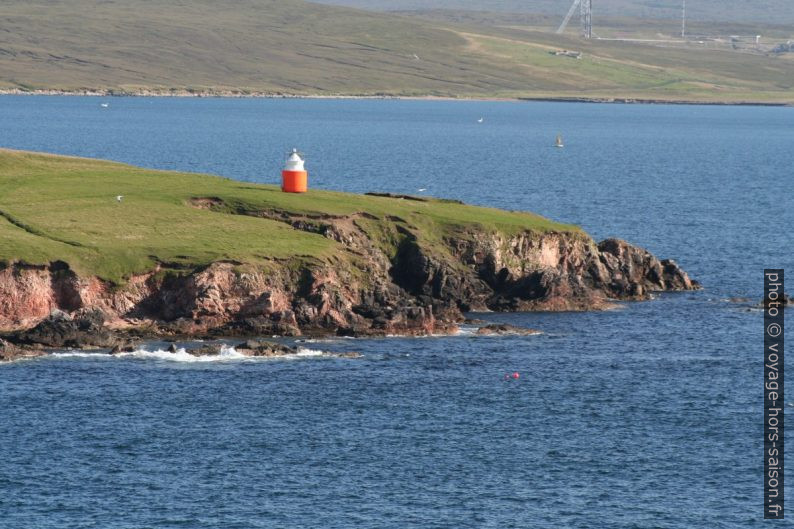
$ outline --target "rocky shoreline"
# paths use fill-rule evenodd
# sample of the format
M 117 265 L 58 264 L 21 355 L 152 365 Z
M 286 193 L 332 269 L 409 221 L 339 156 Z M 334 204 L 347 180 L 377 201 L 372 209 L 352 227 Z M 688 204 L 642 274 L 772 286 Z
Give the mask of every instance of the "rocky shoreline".
M 16 262 L 0 268 L 0 336 L 15 347 L 31 350 L 42 347 L 121 348 L 146 338 L 205 338 L 267 336 L 365 336 L 450 334 L 456 332 L 467 311 L 576 311 L 609 309 L 617 301 L 649 300 L 653 292 L 696 290 L 700 287 L 672 260 L 659 260 L 648 251 L 615 238 L 596 243 L 582 232 L 547 232 L 525 231 L 508 235 L 472 225 L 462 226 L 459 232 L 430 245 L 397 218 L 390 221 L 394 246 L 377 245 L 359 223 L 361 215 L 308 217 L 283 213 L 258 211 L 248 213 L 282 220 L 296 229 L 317 233 L 341 243 L 349 255 L 327 260 L 302 260 L 275 262 L 267 269 L 247 267 L 239 262 L 214 262 L 200 269 L 176 271 L 162 268 L 129 279 L 121 285 L 78 274 L 62 261 L 39 266 Z
M 164 352 L 175 357 L 181 354 L 196 358 L 223 359 L 232 357 L 228 352 L 234 352 L 233 358 L 281 358 L 301 356 L 301 348 L 288 346 L 277 342 L 253 340 L 248 340 L 231 346 L 220 342 L 182 347 L 177 347 L 174 341 Z M 131 341 L 119 336 L 118 343 L 124 345 L 117 345 L 110 349 L 100 348 L 84 345 L 66 348 L 57 348 L 43 347 L 39 344 L 14 343 L 12 337 L 0 338 L 0 363 L 42 357 L 56 352 L 71 351 L 75 350 L 94 353 L 98 356 L 116 357 L 139 353 L 147 354 L 153 354 L 145 348 L 144 344 Z M 323 357 L 353 359 L 363 357 L 360 353 L 353 351 L 344 352 L 322 352 Z
M 106 328 L 102 311 L 88 309 L 69 314 L 57 310 L 33 328 L 9 333 L 0 339 L 0 363 L 45 356 L 54 352 L 69 350 L 89 351 L 99 355 L 117 356 L 146 351 L 144 341 L 153 337 L 141 335 L 137 330 L 116 331 Z M 182 353 L 198 358 L 221 358 L 230 350 L 238 357 L 282 358 L 301 355 L 301 349 L 296 343 L 295 347 L 268 340 L 249 339 L 231 346 L 223 341 L 211 339 L 210 343 L 195 343 L 179 347 L 172 340 L 164 352 L 175 355 Z M 467 324 L 480 324 L 473 336 L 528 336 L 542 334 L 539 330 L 524 328 L 508 324 L 490 323 L 478 320 L 466 320 Z M 361 354 L 355 351 L 324 352 L 323 356 L 337 358 L 361 358 Z M 197 337 L 182 337 L 188 341 Z

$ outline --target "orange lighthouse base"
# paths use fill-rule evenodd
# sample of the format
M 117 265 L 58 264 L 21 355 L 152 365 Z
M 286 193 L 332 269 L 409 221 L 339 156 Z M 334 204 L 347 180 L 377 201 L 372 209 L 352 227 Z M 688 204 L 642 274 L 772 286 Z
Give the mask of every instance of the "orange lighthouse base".
M 298 171 L 284 170 L 282 173 L 282 192 L 303 193 L 307 192 L 307 171 Z

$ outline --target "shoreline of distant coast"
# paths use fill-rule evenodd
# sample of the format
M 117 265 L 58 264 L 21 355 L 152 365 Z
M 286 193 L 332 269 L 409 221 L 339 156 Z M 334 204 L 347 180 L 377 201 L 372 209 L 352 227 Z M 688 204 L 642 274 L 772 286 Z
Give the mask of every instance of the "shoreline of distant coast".
M 557 102 L 603 104 L 647 104 L 737 106 L 794 107 L 794 102 L 774 101 L 685 100 L 629 97 L 547 96 L 520 96 L 514 97 L 460 96 L 380 94 L 295 94 L 275 92 L 263 92 L 236 90 L 209 90 L 165 89 L 161 90 L 149 89 L 127 90 L 101 89 L 68 90 L 54 89 L 38 89 L 30 90 L 14 88 L 0 89 L 0 95 L 49 96 L 131 97 L 194 98 L 265 99 L 327 99 L 344 100 L 373 99 L 439 101 L 480 101 L 503 102 Z

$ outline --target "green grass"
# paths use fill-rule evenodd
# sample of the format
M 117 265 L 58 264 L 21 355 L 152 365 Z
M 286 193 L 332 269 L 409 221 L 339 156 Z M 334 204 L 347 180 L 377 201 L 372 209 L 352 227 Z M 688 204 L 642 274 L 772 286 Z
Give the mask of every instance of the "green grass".
M 233 90 L 295 94 L 350 94 L 451 95 L 463 93 L 497 91 L 503 87 L 520 88 L 521 78 L 481 59 L 460 54 L 466 41 L 455 33 L 432 23 L 351 9 L 313 4 L 297 0 L 239 0 L 230 5 L 209 0 L 178 2 L 170 0 L 133 0 L 126 2 L 106 2 L 98 0 L 72 0 L 63 3 L 40 0 L 8 0 L 0 3 L 0 86 L 26 88 L 75 90 L 85 88 L 128 90 L 152 89 Z
M 771 102 L 794 102 L 794 62 L 785 59 L 730 51 L 692 48 L 663 48 L 647 44 L 591 40 L 585 41 L 572 37 L 511 28 L 503 30 L 502 36 L 465 33 L 480 52 L 513 64 L 516 69 L 526 72 L 532 90 L 550 97 L 632 98 L 676 101 Z M 548 52 L 562 49 L 582 51 L 582 59 L 553 55 Z
M 209 175 L 148 170 L 113 162 L 0 149 L 0 262 L 42 264 L 64 260 L 81 275 L 95 275 L 119 284 L 135 274 L 151 271 L 158 264 L 167 269 L 190 270 L 222 259 L 246 265 L 271 266 L 274 260 L 301 262 L 356 258 L 337 242 L 318 234 L 297 230 L 284 222 L 237 213 L 285 212 L 293 216 L 344 216 L 365 213 L 369 216 L 356 220 L 377 245 L 387 250 L 397 247 L 396 223 L 413 232 L 423 245 L 438 245 L 444 236 L 471 229 L 511 234 L 523 231 L 581 231 L 575 226 L 556 223 L 534 214 L 463 205 L 441 200 L 417 201 L 315 190 L 302 194 L 285 194 L 274 186 L 250 184 Z M 217 210 L 199 209 L 192 204 L 192 198 L 215 197 L 224 202 Z M 120 203 L 116 199 L 117 194 L 125 196 Z
M 132 0 L 117 3 L 98 0 L 47 1 L 43 0 L 6 0 L 0 4 L 0 88 L 68 90 L 94 89 L 126 92 L 183 90 L 216 93 L 228 92 L 309 95 L 366 95 L 504 97 L 601 97 L 738 102 L 742 101 L 794 103 L 794 60 L 747 51 L 703 48 L 694 43 L 685 47 L 662 47 L 651 44 L 579 40 L 570 32 L 559 37 L 550 32 L 558 21 L 542 17 L 546 31 L 539 31 L 532 19 L 448 13 L 433 20 L 309 3 L 301 0 L 238 0 L 232 6 L 212 1 Z M 583 50 L 585 58 L 581 61 L 547 55 L 549 47 Z M 676 30 L 654 20 L 637 29 L 639 35 L 653 37 L 658 33 Z M 634 22 L 620 19 L 616 28 L 598 27 L 606 35 L 623 34 L 622 25 L 635 28 Z M 776 26 L 762 34 L 783 41 L 791 28 Z M 747 32 L 756 26 L 739 25 L 727 29 Z

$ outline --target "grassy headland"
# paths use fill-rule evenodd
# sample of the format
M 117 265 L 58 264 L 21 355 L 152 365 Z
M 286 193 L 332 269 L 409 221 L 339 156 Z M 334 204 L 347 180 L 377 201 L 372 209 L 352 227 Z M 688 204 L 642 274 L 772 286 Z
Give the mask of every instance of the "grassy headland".
M 422 201 L 314 190 L 299 195 L 283 193 L 275 186 L 251 184 L 208 175 L 149 170 L 113 162 L 0 149 L 0 263 L 22 262 L 42 265 L 62 260 L 82 276 L 95 276 L 121 284 L 133 274 L 150 271 L 158 264 L 167 269 L 191 269 L 218 261 L 232 261 L 255 266 L 268 266 L 276 260 L 326 260 L 344 253 L 343 246 L 319 233 L 295 229 L 287 222 L 276 220 L 282 215 L 310 220 L 325 216 L 352 216 L 378 247 L 388 246 L 397 224 L 406 227 L 428 245 L 471 225 L 508 234 L 525 230 L 546 231 L 579 231 L 578 227 L 556 223 L 536 215 L 471 206 L 437 199 Z
M 120 93 L 160 93 L 176 90 L 185 93 L 241 93 L 305 95 L 364 95 L 530 98 L 614 98 L 671 101 L 794 103 L 794 54 L 771 56 L 745 50 L 713 49 L 696 42 L 666 47 L 639 42 L 583 41 L 571 33 L 559 36 L 531 25 L 505 20 L 481 24 L 476 18 L 426 19 L 315 4 L 297 0 L 242 0 L 231 6 L 206 0 L 176 3 L 165 0 L 114 2 L 79 0 L 53 3 L 42 0 L 8 0 L 0 8 L 0 90 L 109 90 Z M 581 60 L 549 54 L 560 49 L 582 51 Z M 657 29 L 647 28 L 652 37 Z

